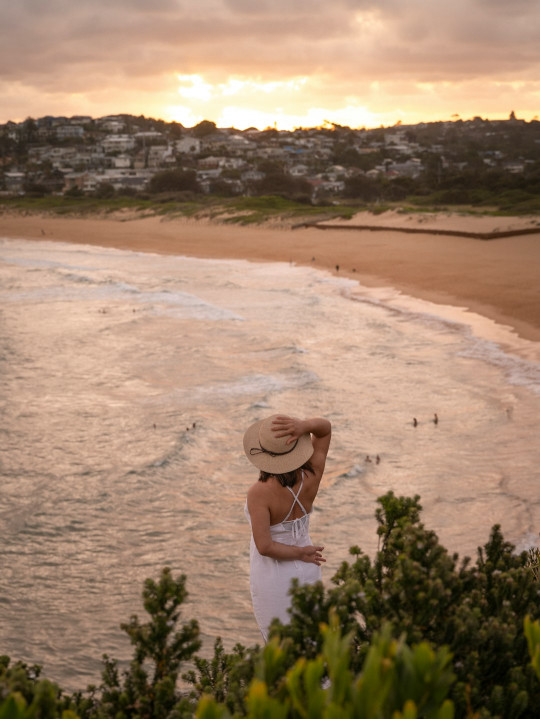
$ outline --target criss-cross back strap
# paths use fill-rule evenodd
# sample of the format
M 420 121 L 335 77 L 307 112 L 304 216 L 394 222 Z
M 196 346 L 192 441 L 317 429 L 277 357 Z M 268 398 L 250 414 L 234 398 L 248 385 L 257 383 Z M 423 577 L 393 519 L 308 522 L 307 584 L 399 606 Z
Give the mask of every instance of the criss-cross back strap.
M 287 487 L 293 496 L 294 498 L 293 502 L 287 515 L 282 521 L 283 522 L 287 521 L 292 512 L 296 503 L 299 505 L 305 515 L 307 514 L 306 510 L 298 498 L 303 486 L 304 474 L 302 470 L 302 478 L 300 486 L 297 493 L 294 492 L 293 488 Z

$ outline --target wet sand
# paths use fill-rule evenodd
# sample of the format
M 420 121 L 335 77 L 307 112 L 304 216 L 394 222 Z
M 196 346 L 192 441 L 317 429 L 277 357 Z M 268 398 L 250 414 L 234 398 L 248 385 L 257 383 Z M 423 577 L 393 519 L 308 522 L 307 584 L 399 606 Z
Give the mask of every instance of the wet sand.
M 369 287 L 393 287 L 406 294 L 433 302 L 465 308 L 512 328 L 524 339 L 540 341 L 540 218 L 473 217 L 449 214 L 420 215 L 386 212 L 379 215 L 361 213 L 349 221 L 331 221 L 324 230 L 313 227 L 291 228 L 272 225 L 243 226 L 213 223 L 209 221 L 150 217 L 134 218 L 127 214 L 110 218 L 64 218 L 47 215 L 5 213 L 0 216 L 0 237 L 71 242 L 138 251 L 222 259 L 242 259 L 254 261 L 292 262 L 324 269 L 340 275 L 350 277 Z M 465 236 L 440 234 L 441 230 L 482 233 L 533 230 L 537 227 L 537 233 L 484 240 Z M 367 225 L 379 227 L 378 231 L 354 228 Z

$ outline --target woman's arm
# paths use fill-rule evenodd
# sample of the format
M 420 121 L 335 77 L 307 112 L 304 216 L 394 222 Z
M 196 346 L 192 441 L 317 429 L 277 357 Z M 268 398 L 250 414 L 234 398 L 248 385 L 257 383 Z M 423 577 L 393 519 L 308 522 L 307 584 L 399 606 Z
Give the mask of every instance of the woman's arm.
M 277 437 L 290 436 L 286 444 L 291 444 L 304 434 L 310 433 L 314 450 L 313 454 L 310 461 L 320 480 L 323 473 L 331 439 L 331 423 L 327 419 L 319 417 L 302 420 L 298 418 L 280 415 L 272 421 L 273 429 Z

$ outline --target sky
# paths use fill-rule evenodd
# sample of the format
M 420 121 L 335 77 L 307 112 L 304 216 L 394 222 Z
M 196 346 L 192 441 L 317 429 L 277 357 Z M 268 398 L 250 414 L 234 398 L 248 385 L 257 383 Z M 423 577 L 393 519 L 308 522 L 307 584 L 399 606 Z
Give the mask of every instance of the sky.
M 462 119 L 507 119 L 511 112 L 528 121 L 540 114 L 540 0 L 258 0 L 0 0 L 0 123 L 50 115 L 99 117 L 121 113 L 179 122 L 187 128 L 209 119 L 219 127 L 291 129 L 336 124 L 356 128 Z

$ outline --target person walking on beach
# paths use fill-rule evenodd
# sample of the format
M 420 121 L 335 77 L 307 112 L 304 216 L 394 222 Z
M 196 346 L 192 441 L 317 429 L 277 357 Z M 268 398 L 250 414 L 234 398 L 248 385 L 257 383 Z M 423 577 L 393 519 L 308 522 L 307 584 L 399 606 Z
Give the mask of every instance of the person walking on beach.
M 289 619 L 288 610 L 291 604 L 289 593 L 292 580 L 296 578 L 300 584 L 310 584 L 321 580 L 322 546 L 313 546 L 309 534 L 310 516 L 324 470 L 331 437 L 331 423 L 325 418 L 300 419 L 278 414 L 266 418 L 251 425 L 245 433 L 243 443 L 246 456 L 260 472 L 258 480 L 248 490 L 245 512 L 252 529 L 250 548 L 250 587 L 254 613 L 263 638 L 267 642 L 270 622 L 277 617 L 284 625 Z

